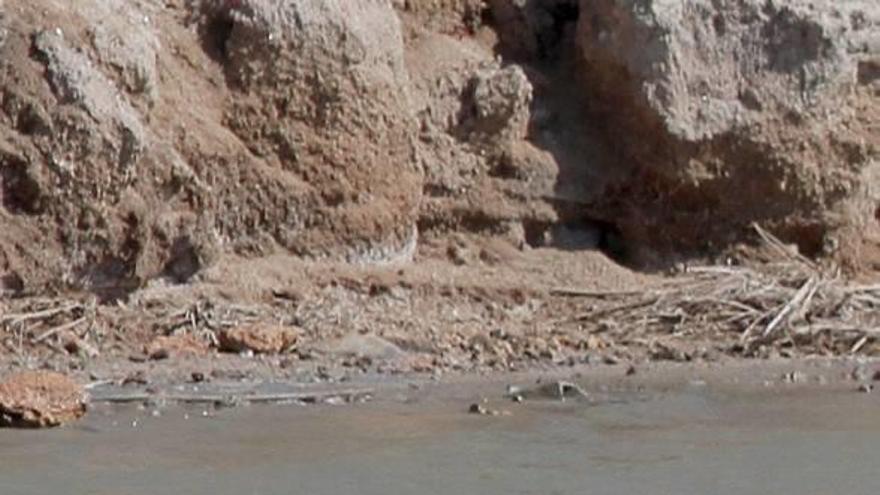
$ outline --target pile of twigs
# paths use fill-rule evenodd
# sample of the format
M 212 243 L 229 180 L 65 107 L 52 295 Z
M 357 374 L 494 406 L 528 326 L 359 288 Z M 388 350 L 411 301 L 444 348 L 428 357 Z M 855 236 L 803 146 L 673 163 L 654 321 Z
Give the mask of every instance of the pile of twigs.
M 752 267 L 732 266 L 691 267 L 685 270 L 685 274 L 663 288 L 636 292 L 582 294 L 611 302 L 576 317 L 579 322 L 609 328 L 626 335 L 666 335 L 682 337 L 719 337 L 722 342 L 730 342 L 733 336 L 733 345 L 747 355 L 771 345 L 785 345 L 808 353 L 830 355 L 880 352 L 880 285 L 853 285 L 832 269 L 823 269 L 792 251 L 770 234 L 755 226 L 756 230 L 768 245 L 778 250 L 784 261 Z

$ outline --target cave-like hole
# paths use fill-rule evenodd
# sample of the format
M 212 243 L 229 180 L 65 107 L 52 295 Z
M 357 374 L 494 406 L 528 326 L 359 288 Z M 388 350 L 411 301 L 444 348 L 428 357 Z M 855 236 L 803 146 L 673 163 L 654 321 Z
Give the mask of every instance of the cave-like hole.
M 13 214 L 38 215 L 42 210 L 43 206 L 42 195 L 40 185 L 28 172 L 27 164 L 15 158 L 0 156 L 0 202 L 5 209 Z
M 227 42 L 231 36 L 234 25 L 234 21 L 227 10 L 219 10 L 210 14 L 207 21 L 202 29 L 202 39 L 203 47 L 209 57 L 220 63 L 225 63 L 228 58 L 228 49 Z
M 176 239 L 171 247 L 168 259 L 163 270 L 166 276 L 176 283 L 185 283 L 201 269 L 201 262 L 196 248 L 189 237 L 185 236 L 181 236 Z
M 580 14 L 580 9 L 579 2 L 569 0 L 556 2 L 544 7 L 552 20 L 551 24 L 547 30 L 538 34 L 539 48 L 539 56 L 543 59 L 547 59 L 554 58 L 559 55 L 559 45 L 564 42 L 571 26 L 576 25 Z

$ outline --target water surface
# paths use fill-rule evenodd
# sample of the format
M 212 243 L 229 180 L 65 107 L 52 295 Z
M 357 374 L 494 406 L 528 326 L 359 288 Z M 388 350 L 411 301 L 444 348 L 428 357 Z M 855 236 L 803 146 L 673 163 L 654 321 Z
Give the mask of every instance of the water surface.
M 638 400 L 590 406 L 582 403 L 528 402 L 524 404 L 497 402 L 513 416 L 488 417 L 465 414 L 469 403 L 462 398 L 427 398 L 415 403 L 377 403 L 348 407 L 318 406 L 260 406 L 211 411 L 203 418 L 201 408 L 171 408 L 154 418 L 149 411 L 96 411 L 84 422 L 72 428 L 52 431 L 0 431 L 0 495 L 91 494 L 135 495 L 156 494 L 324 494 L 328 495 L 463 494 L 783 495 L 880 494 L 880 402 L 878 396 L 816 390 L 789 391 L 713 392 L 701 386 Z

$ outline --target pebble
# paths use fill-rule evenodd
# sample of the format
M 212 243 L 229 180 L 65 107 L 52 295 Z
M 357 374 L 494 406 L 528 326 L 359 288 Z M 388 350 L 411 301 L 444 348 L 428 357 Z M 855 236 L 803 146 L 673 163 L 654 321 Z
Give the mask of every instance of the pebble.
M 607 355 L 603 356 L 603 363 L 607 365 L 616 365 L 620 363 L 619 359 L 611 355 Z
M 867 380 L 869 376 L 868 370 L 863 366 L 859 365 L 852 370 L 850 374 L 850 380 L 862 382 Z
M 786 373 L 782 375 L 782 381 L 786 383 L 801 383 L 805 381 L 806 377 L 804 373 L 797 371 Z
M 508 411 L 502 411 L 488 408 L 479 403 L 473 403 L 469 408 L 469 413 L 471 414 L 496 417 L 499 416 L 508 416 L 512 414 Z
M 324 400 L 324 403 L 328 405 L 337 406 L 345 405 L 346 404 L 346 400 L 344 398 L 340 397 L 336 396 L 338 397 L 330 397 Z

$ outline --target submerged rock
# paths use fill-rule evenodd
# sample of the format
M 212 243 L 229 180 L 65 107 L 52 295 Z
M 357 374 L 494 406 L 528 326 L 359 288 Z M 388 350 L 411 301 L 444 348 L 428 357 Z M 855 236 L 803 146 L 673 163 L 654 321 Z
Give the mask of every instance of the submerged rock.
M 525 399 L 550 399 L 563 401 L 568 398 L 586 399 L 590 395 L 578 385 L 574 383 L 565 381 L 555 381 L 549 383 L 539 384 L 532 388 L 526 388 L 514 385 L 509 386 L 507 390 L 507 396 L 515 401 L 521 401 Z
M 0 427 L 37 428 L 56 427 L 73 421 L 83 416 L 86 411 L 87 399 L 83 388 L 66 376 L 59 373 L 40 371 L 18 373 L 0 384 Z

